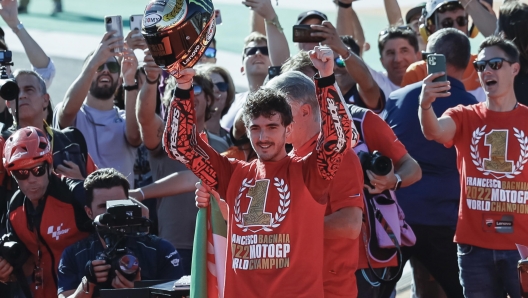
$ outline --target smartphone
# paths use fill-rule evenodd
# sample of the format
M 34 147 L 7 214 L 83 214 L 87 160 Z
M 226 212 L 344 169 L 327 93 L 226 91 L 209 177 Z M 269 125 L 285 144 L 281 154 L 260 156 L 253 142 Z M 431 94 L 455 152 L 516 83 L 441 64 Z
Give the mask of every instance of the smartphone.
M 122 17 L 120 16 L 105 16 L 104 21 L 105 19 L 106 32 L 112 31 L 114 30 L 118 32 L 113 35 L 114 36 L 118 36 L 123 37 L 123 32 Z M 122 53 L 123 51 L 123 47 L 118 47 L 113 50 L 114 53 Z
M 311 28 L 310 25 L 294 25 L 293 28 L 293 42 L 304 43 L 316 43 L 325 40 L 323 37 L 315 36 L 311 36 L 311 33 L 315 32 L 319 32 L 318 31 Z
M 281 71 L 281 66 L 271 66 L 268 68 L 268 72 L 269 80 L 270 80 L 279 75 L 280 75 Z
M 129 19 L 130 20 L 129 25 L 130 23 L 130 31 L 132 31 L 135 29 L 141 30 L 141 28 L 143 16 L 142 14 L 138 14 L 136 15 L 131 15 Z
M 436 73 L 440 72 L 444 72 L 444 75 L 433 80 L 433 82 L 443 82 L 447 81 L 446 66 L 446 60 L 444 55 L 442 54 L 431 54 L 427 56 L 427 68 L 428 74 Z
M 222 19 L 221 14 L 219 9 L 215 9 L 215 15 L 216 25 L 221 25 L 222 23 Z

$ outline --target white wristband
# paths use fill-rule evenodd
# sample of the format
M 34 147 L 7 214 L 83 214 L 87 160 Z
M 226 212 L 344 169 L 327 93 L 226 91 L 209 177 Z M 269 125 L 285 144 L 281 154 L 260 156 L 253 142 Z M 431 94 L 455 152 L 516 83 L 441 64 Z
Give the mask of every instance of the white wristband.
M 142 200 L 146 199 L 145 198 L 145 195 L 142 189 L 140 188 L 139 187 L 139 191 L 142 195 Z

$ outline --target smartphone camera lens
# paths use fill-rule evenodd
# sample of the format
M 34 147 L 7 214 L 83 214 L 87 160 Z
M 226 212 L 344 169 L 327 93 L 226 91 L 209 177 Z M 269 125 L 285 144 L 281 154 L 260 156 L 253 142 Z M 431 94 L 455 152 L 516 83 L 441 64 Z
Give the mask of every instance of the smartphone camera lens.
M 134 17 L 132 15 L 130 18 L 131 22 L 135 21 L 134 20 Z
M 108 24 L 112 23 L 112 19 L 110 18 L 106 18 L 106 23 Z

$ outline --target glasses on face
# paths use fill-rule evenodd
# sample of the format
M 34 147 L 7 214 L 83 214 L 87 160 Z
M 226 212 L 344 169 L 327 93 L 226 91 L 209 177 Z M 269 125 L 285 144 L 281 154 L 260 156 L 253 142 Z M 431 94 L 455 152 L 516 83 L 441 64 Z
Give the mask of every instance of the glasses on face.
M 198 95 L 202 93 L 202 87 L 198 85 L 193 85 L 193 90 L 195 95 Z
M 507 62 L 511 65 L 513 62 L 507 60 L 503 58 L 494 58 L 487 60 L 478 60 L 473 62 L 474 69 L 478 72 L 482 72 L 486 69 L 486 65 L 489 65 L 492 70 L 498 70 L 502 68 L 503 62 Z
M 216 56 L 216 54 L 217 50 L 215 48 L 209 47 L 205 50 L 204 56 L 208 58 L 215 58 Z
M 216 86 L 220 92 L 226 92 L 228 89 L 228 84 L 224 82 L 219 82 L 215 83 Z
M 99 72 L 103 71 L 105 65 L 110 73 L 118 73 L 120 70 L 119 64 L 116 62 L 106 62 L 98 67 L 97 72 Z
M 244 49 L 244 54 L 246 57 L 255 55 L 257 52 L 258 51 L 263 55 L 268 56 L 268 47 L 266 46 L 262 46 L 258 47 L 248 47 Z
M 43 164 L 30 169 L 25 169 L 15 170 L 11 172 L 14 177 L 19 181 L 28 179 L 31 172 L 35 177 L 40 177 L 44 175 L 47 171 L 47 164 Z
M 447 18 L 441 21 L 441 24 L 442 28 L 449 28 L 454 27 L 454 23 L 456 22 L 459 27 L 462 27 L 467 25 L 468 23 L 468 18 L 465 16 L 459 16 L 454 20 L 451 18 Z
M 345 63 L 345 62 L 341 57 L 337 57 L 335 58 L 334 59 L 335 63 L 338 67 L 343 68 L 346 66 Z

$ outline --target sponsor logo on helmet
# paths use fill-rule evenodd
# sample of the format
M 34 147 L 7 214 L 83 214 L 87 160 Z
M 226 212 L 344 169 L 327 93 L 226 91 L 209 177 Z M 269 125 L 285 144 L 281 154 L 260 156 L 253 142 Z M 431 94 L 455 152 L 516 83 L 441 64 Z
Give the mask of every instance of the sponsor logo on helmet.
M 162 17 L 158 14 L 156 13 L 152 13 L 154 14 L 149 14 L 144 17 L 143 19 L 143 23 L 144 27 L 149 27 L 153 26 L 158 23 L 161 19 Z
M 202 45 L 201 44 L 197 44 L 194 49 L 188 57 L 181 63 L 183 66 L 187 66 L 193 59 L 197 54 L 202 47 Z
M 184 15 L 185 16 L 187 9 L 187 5 L 185 0 L 177 0 L 174 6 L 171 11 L 163 16 L 163 21 L 168 22 L 174 19 L 176 19 L 176 23 L 178 23 L 183 20 Z M 175 24 L 170 24 L 173 25 Z
M 213 39 L 215 31 L 216 23 L 215 19 L 213 17 L 213 20 L 212 20 L 206 35 L 204 44 L 207 44 Z

